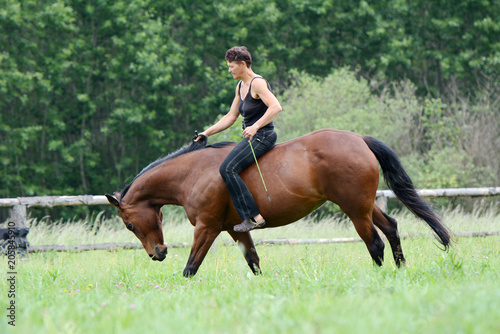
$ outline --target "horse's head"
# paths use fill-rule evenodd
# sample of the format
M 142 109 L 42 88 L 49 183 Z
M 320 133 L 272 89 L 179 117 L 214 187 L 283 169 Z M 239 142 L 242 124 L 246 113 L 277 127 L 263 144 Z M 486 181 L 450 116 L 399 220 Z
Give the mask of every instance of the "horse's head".
M 163 239 L 162 224 L 162 220 L 163 216 L 159 206 L 152 206 L 147 200 L 134 205 L 129 205 L 120 203 L 119 194 L 115 193 L 115 196 L 109 195 L 105 195 L 110 203 L 119 209 L 120 215 L 126 227 L 135 234 L 142 244 L 149 256 L 154 260 L 162 261 L 165 259 L 167 252 L 167 247 L 164 243 Z

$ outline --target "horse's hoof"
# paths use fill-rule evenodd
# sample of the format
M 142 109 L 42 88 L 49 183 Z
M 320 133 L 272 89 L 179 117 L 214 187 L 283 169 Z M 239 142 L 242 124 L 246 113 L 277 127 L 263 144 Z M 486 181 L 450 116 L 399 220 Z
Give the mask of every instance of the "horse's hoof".
M 196 275 L 197 271 L 198 270 L 190 267 L 186 267 L 183 272 L 183 276 L 187 278 L 190 278 Z

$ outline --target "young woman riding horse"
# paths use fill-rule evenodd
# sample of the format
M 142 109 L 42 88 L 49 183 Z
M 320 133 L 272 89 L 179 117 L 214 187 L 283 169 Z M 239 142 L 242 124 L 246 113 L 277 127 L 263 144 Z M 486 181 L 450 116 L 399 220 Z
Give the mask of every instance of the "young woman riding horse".
M 213 242 L 222 231 L 227 231 L 235 241 L 242 246 L 247 263 L 255 274 L 260 273 L 259 259 L 249 230 L 258 227 L 278 227 L 298 221 L 328 200 L 338 204 L 341 210 L 350 218 L 376 264 L 381 266 L 384 258 L 384 243 L 374 226 L 385 234 L 390 245 L 396 264 L 402 267 L 405 263 L 396 221 L 381 210 L 374 202 L 379 181 L 379 163 L 388 186 L 409 210 L 427 223 L 446 250 L 449 246 L 451 235 L 426 201 L 419 196 L 394 151 L 377 139 L 349 132 L 329 129 L 320 130 L 299 138 L 275 146 L 276 136 L 272 122 L 281 110 L 281 106 L 270 90 L 267 82 L 252 71 L 250 54 L 243 46 L 228 50 L 226 57 L 230 72 L 235 79 L 240 79 L 230 111 L 217 123 L 199 135 L 191 145 L 152 163 L 141 171 L 132 182 L 119 193 L 107 196 L 109 202 L 118 208 L 125 226 L 137 236 L 152 260 L 164 261 L 168 251 L 163 239 L 161 206 L 169 204 L 183 206 L 191 223 L 195 227 L 192 249 L 183 273 L 186 277 L 195 275 Z M 238 144 L 206 146 L 206 137 L 226 129 L 236 121 L 240 112 L 244 117 L 243 141 Z M 249 140 L 253 146 L 261 168 L 265 173 L 272 202 L 267 201 Z
M 222 163 L 220 167 L 220 173 L 225 183 L 235 207 L 243 222 L 234 227 L 235 232 L 247 232 L 257 227 L 262 227 L 267 223 L 260 213 L 256 203 L 251 193 L 239 174 L 245 169 L 254 163 L 255 159 L 260 157 L 274 147 L 277 137 L 273 122 L 282 109 L 280 104 L 271 91 L 268 82 L 260 76 L 254 73 L 251 67 L 252 63 L 251 55 L 245 46 L 241 47 L 234 47 L 228 50 L 225 57 L 229 70 L 234 79 L 240 80 L 236 87 L 236 93 L 229 112 L 217 123 L 200 134 L 195 140 L 196 141 L 225 130 L 234 124 L 240 114 L 244 117 L 242 134 L 244 138 L 239 144 L 235 146 Z

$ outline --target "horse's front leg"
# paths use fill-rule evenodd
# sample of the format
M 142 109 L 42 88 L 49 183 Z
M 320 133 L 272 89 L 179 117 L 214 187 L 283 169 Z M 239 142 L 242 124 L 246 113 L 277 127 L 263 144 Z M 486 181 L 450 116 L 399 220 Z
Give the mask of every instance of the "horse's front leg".
M 239 246 L 243 246 L 241 248 L 245 258 L 249 266 L 254 274 L 258 275 L 262 273 L 259 265 L 259 258 L 255 248 L 253 240 L 250 234 L 250 232 L 240 233 L 232 231 L 227 231 L 231 236 L 235 242 L 237 242 Z
M 195 227 L 194 234 L 194 238 L 192 247 L 190 255 L 186 266 L 183 272 L 184 277 L 189 277 L 194 276 L 197 272 L 209 249 L 218 235 L 219 235 L 221 230 L 208 226 L 204 223 L 198 222 Z

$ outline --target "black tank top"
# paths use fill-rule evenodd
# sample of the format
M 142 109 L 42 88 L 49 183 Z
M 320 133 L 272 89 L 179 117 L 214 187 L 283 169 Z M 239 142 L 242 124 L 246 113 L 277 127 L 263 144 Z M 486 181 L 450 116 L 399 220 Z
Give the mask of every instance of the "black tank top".
M 244 118 L 243 123 L 243 127 L 245 128 L 252 125 L 260 119 L 264 115 L 268 108 L 264 102 L 260 99 L 253 99 L 251 92 L 251 88 L 253 81 L 257 78 L 264 79 L 261 77 L 254 77 L 251 82 L 248 92 L 245 98 L 246 99 L 242 99 L 240 90 L 241 86 L 241 81 L 238 87 L 238 92 L 240 100 L 238 109 L 240 113 Z M 263 127 L 263 129 L 273 129 L 275 125 L 271 122 Z M 269 84 L 266 79 L 267 87 L 271 92 L 271 88 Z

